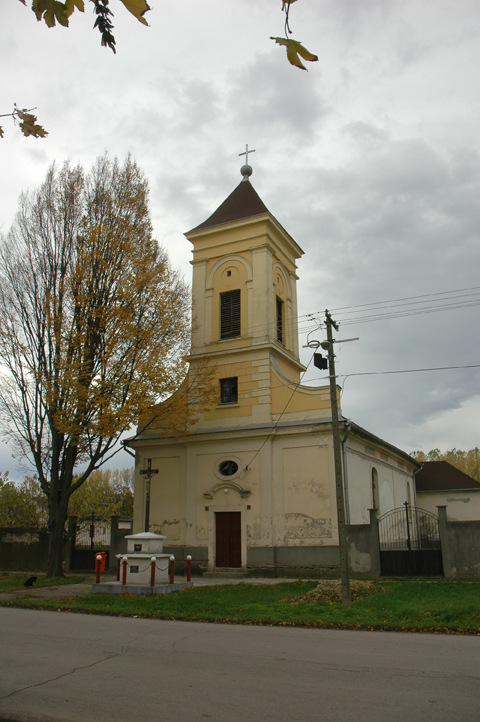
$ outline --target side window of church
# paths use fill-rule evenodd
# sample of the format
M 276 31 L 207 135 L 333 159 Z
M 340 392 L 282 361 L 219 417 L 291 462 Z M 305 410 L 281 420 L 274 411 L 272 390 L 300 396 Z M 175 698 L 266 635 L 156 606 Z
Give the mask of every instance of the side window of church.
M 221 339 L 233 338 L 241 335 L 240 312 L 240 289 L 220 294 L 220 323 L 221 327 L 220 334 Z
M 284 343 L 283 326 L 283 301 L 277 297 L 276 300 L 276 319 L 277 341 L 283 344 Z
M 230 378 L 220 379 L 220 389 L 221 403 L 237 403 L 238 399 L 238 377 L 232 377 Z

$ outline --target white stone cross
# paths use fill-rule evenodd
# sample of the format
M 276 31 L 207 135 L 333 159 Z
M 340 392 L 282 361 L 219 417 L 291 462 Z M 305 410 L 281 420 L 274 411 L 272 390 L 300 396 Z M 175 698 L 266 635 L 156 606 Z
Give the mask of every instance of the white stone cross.
M 246 144 L 246 151 L 239 154 L 239 156 L 246 155 L 245 164 L 248 165 L 248 154 L 256 151 L 254 150 L 256 149 L 250 150 L 249 151 L 248 144 Z

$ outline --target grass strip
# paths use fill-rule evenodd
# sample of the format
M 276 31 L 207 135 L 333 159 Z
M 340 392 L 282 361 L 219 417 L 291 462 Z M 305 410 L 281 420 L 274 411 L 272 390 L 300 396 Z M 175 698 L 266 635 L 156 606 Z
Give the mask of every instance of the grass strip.
M 84 581 L 85 577 L 77 576 L 57 577 L 47 578 L 43 575 L 36 573 L 24 572 L 26 573 L 13 573 L 5 572 L 0 575 L 0 592 L 7 592 L 20 590 L 24 589 L 24 584 L 27 579 L 32 576 L 36 576 L 37 578 L 33 585 L 32 589 L 43 587 L 57 586 L 80 583 Z
M 2 603 L 8 606 L 138 618 L 146 618 L 256 625 L 271 625 L 456 634 L 480 634 L 480 583 L 459 581 L 387 580 L 368 582 L 368 586 L 352 594 L 353 601 L 351 607 L 343 608 L 330 587 L 339 582 L 322 582 L 302 581 L 270 585 L 245 584 L 189 588 L 173 594 L 150 596 L 130 595 L 94 595 L 78 598 L 50 599 L 21 599 Z

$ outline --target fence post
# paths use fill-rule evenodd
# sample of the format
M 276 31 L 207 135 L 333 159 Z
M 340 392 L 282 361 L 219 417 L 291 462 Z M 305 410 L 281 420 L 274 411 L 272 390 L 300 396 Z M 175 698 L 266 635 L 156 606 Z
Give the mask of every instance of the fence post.
M 378 515 L 377 509 L 369 509 L 370 537 L 371 576 L 376 577 L 381 577 L 381 567 L 380 544 L 379 536 Z
M 452 548 L 449 543 L 450 539 L 449 538 L 447 523 L 447 505 L 437 505 L 439 524 L 439 532 L 441 547 L 442 559 L 444 574 L 445 578 L 456 578 L 456 567 Z
M 110 529 L 109 552 L 109 568 L 112 569 L 114 568 L 114 560 L 117 554 L 121 551 L 118 547 L 118 530 L 119 516 L 110 516 Z
M 189 555 L 188 554 L 187 559 L 187 582 L 190 582 L 191 580 L 192 557 L 193 556 Z
M 65 569 L 67 572 L 73 570 L 73 557 L 75 545 L 76 537 L 77 516 L 70 516 L 68 518 L 67 541 L 66 548 Z
M 122 562 L 123 567 L 122 570 L 122 585 L 125 586 L 126 584 L 127 570 L 127 566 L 128 560 L 127 556 L 124 556 Z
M 101 565 L 102 560 L 102 556 L 99 554 L 95 556 L 95 566 L 96 580 L 96 584 L 100 583 Z
M 172 556 L 170 556 L 170 578 L 169 580 L 170 584 L 174 584 L 174 574 L 175 562 L 175 558 L 172 554 Z
M 155 577 L 156 559 L 153 555 L 151 558 L 151 576 L 150 585 L 151 587 L 155 587 Z
M 120 555 L 117 555 L 117 581 L 120 581 L 120 568 L 121 564 L 120 559 Z

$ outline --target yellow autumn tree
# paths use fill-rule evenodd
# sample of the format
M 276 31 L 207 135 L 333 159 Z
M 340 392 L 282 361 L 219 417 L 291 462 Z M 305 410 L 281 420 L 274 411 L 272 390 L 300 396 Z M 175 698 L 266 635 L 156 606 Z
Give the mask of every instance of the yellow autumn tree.
M 480 449 L 477 447 L 467 451 L 460 450 L 455 448 L 444 452 L 437 448 L 431 450 L 427 453 L 420 451 L 414 451 L 410 454 L 420 462 L 429 461 L 446 461 L 474 479 L 480 482 Z
M 71 496 L 68 512 L 69 516 L 75 516 L 79 519 L 91 518 L 92 513 L 97 520 L 108 522 L 111 516 L 118 515 L 133 517 L 134 467 L 120 470 L 100 469 L 95 470 L 77 492 Z
M 186 376 L 190 327 L 189 290 L 171 266 L 165 253 L 153 238 L 148 205 L 148 185 L 138 166 L 129 156 L 122 165 L 106 155 L 99 158 L 87 175 L 80 166 L 51 167 L 40 190 L 22 196 L 13 227 L 0 244 L 0 362 L 3 373 L 0 385 L 0 426 L 17 454 L 34 467 L 42 490 L 48 501 L 49 556 L 48 576 L 62 575 L 62 538 L 71 497 L 116 449 L 121 435 L 162 400 L 175 394 L 176 416 L 183 433 L 200 406 L 204 387 L 209 395 L 208 374 L 197 373 L 187 389 L 182 382 Z

